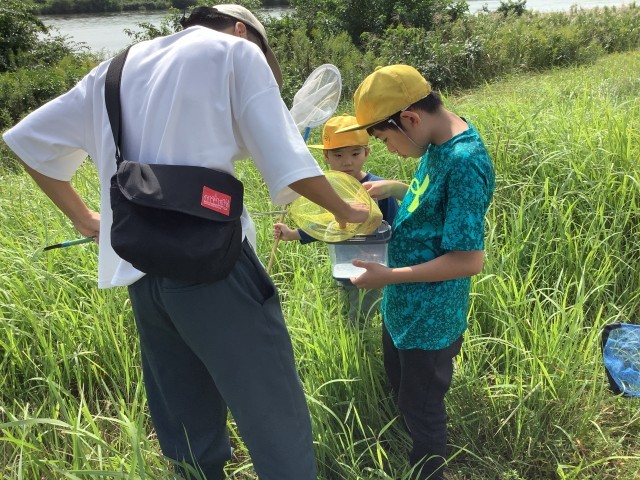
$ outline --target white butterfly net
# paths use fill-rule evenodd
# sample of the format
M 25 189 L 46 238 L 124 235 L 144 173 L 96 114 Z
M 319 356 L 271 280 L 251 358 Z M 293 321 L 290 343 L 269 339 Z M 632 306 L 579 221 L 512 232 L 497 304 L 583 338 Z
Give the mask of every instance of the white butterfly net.
M 295 94 L 290 112 L 300 132 L 307 128 L 313 128 L 322 124 L 329 119 L 336 109 L 340 100 L 342 85 L 340 71 L 333 64 L 323 64 L 315 69 L 307 78 L 299 91 Z

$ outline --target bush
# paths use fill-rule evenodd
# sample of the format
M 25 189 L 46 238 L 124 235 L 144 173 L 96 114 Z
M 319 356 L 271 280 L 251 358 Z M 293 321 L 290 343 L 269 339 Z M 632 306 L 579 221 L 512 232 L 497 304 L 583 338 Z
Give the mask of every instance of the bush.
M 282 28 L 291 21 L 293 25 L 292 18 L 277 22 L 277 25 L 268 25 L 270 40 L 283 72 L 284 84 L 281 90 L 284 101 L 290 106 L 295 93 L 302 85 L 307 76 L 318 66 L 325 63 L 333 63 L 340 69 L 343 85 L 342 98 L 349 98 L 353 93 L 362 79 L 362 73 L 373 69 L 376 63 L 372 55 L 365 55 L 355 46 L 346 32 L 340 32 L 335 35 L 331 35 L 319 29 L 308 32 L 303 28 Z
M 10 128 L 26 114 L 63 93 L 76 83 L 90 69 L 90 64 L 78 62 L 75 57 L 70 56 L 55 66 L 42 66 L 31 69 L 20 69 L 15 72 L 7 72 L 0 75 L 0 132 Z M 18 163 L 16 157 L 4 142 L 0 141 L 0 171 L 13 171 L 17 169 Z
M 500 13 L 505 16 L 512 14 L 519 16 L 525 13 L 526 9 L 526 0 L 506 0 L 508 1 L 501 0 L 500 4 L 496 10 L 499 14 Z
M 367 34 L 363 36 L 365 50 L 376 57 L 381 64 L 404 63 L 413 65 L 439 89 L 452 89 L 467 88 L 510 73 L 526 71 L 539 71 L 550 68 L 590 63 L 603 54 L 637 48 L 640 44 L 640 8 L 633 5 L 627 8 L 583 11 L 575 8 L 567 13 L 526 13 L 521 16 L 503 16 L 498 13 L 466 15 L 454 21 L 444 21 L 434 25 L 434 29 L 396 27 L 387 29 L 382 35 Z
M 10 72 L 0 75 L 0 131 L 10 127 L 24 115 L 65 92 L 79 81 L 90 69 L 94 65 L 88 60 L 69 55 L 54 66 L 42 66 L 31 69 L 21 69 L 15 72 Z
M 476 63 L 480 62 L 484 56 L 484 48 L 482 40 L 476 37 L 464 38 L 453 38 L 441 31 L 429 31 L 419 28 L 411 28 L 398 27 L 387 30 L 382 38 L 372 37 L 368 38 L 367 48 L 375 53 L 381 64 L 408 64 L 413 66 L 438 89 L 443 89 L 455 87 L 465 87 L 475 84 L 478 79 L 474 72 Z
M 455 18 L 468 9 L 464 0 L 416 0 L 400 2 L 389 0 L 291 0 L 291 4 L 296 10 L 296 14 L 308 29 L 319 29 L 331 34 L 337 32 L 346 31 L 356 45 L 361 46 L 361 35 L 365 33 L 380 35 L 388 28 L 403 25 L 430 29 L 439 16 L 447 17 L 451 16 Z
M 16 58 L 21 52 L 25 52 L 31 50 L 32 46 L 38 42 L 38 35 L 48 30 L 35 15 L 35 5 L 30 0 L 4 0 L 0 8 L 0 73 L 12 70 L 16 68 Z

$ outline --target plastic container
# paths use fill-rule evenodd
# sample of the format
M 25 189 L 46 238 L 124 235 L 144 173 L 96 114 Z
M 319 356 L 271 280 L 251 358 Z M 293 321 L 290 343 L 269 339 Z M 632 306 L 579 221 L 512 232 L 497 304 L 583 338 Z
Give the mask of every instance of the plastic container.
M 391 238 L 391 228 L 386 221 L 382 221 L 376 232 L 369 235 L 358 235 L 342 242 L 328 243 L 328 246 L 332 271 L 332 276 L 337 280 L 343 282 L 349 282 L 351 277 L 356 277 L 363 273 L 365 269 L 353 266 L 352 261 L 356 259 L 371 262 L 379 263 L 386 266 L 388 261 L 387 251 L 389 242 Z

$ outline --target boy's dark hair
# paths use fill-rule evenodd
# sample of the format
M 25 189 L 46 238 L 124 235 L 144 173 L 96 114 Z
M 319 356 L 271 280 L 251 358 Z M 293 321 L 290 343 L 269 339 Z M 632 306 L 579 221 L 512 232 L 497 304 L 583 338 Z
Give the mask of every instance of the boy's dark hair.
M 443 101 L 439 92 L 432 90 L 427 96 L 410 105 L 404 110 L 420 110 L 432 114 L 437 112 L 443 105 Z M 387 119 L 375 124 L 367 129 L 368 135 L 373 135 L 374 130 L 382 131 L 389 130 L 398 130 L 398 125 L 400 125 L 400 116 L 402 112 L 401 111 L 394 114 Z
M 184 29 L 197 25 L 206 27 L 218 31 L 226 30 L 235 26 L 236 22 L 241 21 L 233 17 L 221 13 L 207 6 L 199 6 L 192 10 L 188 18 L 182 17 L 179 22 Z M 263 53 L 266 53 L 266 48 L 260 35 L 255 28 L 245 22 L 242 22 L 246 27 L 250 35 L 256 37 L 251 40 L 261 46 Z

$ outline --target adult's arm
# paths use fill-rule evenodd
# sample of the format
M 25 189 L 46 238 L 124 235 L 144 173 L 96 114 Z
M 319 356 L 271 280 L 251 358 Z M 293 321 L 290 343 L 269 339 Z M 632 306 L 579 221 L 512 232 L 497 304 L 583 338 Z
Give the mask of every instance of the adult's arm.
M 337 194 L 324 175 L 306 178 L 293 182 L 289 186 L 292 190 L 324 208 L 333 214 L 338 222 L 342 224 L 347 223 L 362 223 L 366 221 L 369 215 L 369 208 L 363 204 L 350 204 L 346 202 Z
M 22 165 L 38 186 L 70 220 L 78 231 L 84 236 L 99 238 L 100 224 L 100 214 L 89 209 L 82 199 L 74 189 L 70 182 L 54 179 L 36 171 L 25 163 L 21 161 Z

